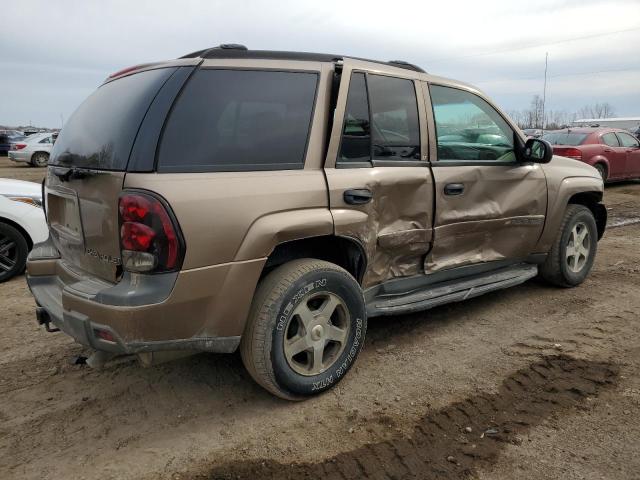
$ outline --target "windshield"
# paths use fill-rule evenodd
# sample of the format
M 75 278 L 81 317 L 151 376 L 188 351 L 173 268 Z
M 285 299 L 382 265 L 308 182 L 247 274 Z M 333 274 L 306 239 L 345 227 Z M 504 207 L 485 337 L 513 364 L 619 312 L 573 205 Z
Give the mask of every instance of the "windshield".
M 129 155 L 139 127 L 154 97 L 164 83 L 176 68 L 163 68 L 145 71 L 118 79 L 102 85 L 80 105 L 61 131 L 54 145 L 49 164 L 55 165 L 107 170 L 126 170 Z
M 542 138 L 547 141 L 553 145 L 565 145 L 574 146 L 581 145 L 589 134 L 584 133 L 564 132 L 552 132 L 544 134 Z

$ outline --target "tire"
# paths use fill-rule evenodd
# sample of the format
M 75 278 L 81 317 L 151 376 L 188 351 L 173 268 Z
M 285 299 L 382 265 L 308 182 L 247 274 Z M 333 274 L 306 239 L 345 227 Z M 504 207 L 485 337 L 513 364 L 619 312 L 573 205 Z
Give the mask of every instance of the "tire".
M 365 305 L 362 291 L 358 283 L 347 271 L 332 263 L 313 259 L 302 259 L 289 262 L 274 269 L 258 285 L 240 347 L 243 363 L 254 380 L 274 395 L 289 400 L 301 400 L 329 389 L 341 380 L 353 364 L 363 346 L 367 325 Z
M 29 249 L 27 241 L 20 231 L 10 225 L 4 223 L 0 223 L 0 284 L 23 272 L 26 265 L 26 261 Z
M 45 152 L 37 152 L 35 153 L 34 153 L 31 159 L 31 164 L 36 167 L 44 167 L 48 166 L 49 154 Z
M 600 175 L 604 183 L 605 182 L 606 182 L 608 176 L 606 166 L 600 163 L 598 163 L 594 165 L 594 166 Z
M 586 206 L 569 204 L 567 208 L 562 222 L 558 236 L 545 262 L 540 269 L 540 276 L 549 283 L 563 287 L 573 287 L 582 283 L 589 273 L 593 265 L 597 250 L 597 228 L 593 214 Z M 586 231 L 586 235 L 582 241 L 578 240 L 583 231 Z

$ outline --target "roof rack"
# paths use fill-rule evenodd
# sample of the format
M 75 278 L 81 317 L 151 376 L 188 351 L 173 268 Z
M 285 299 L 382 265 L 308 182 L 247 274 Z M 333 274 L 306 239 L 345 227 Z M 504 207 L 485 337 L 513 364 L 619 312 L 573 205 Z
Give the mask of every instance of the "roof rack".
M 424 70 L 417 66 L 402 60 L 393 60 L 387 62 L 356 57 L 320 53 L 281 51 L 257 50 L 249 50 L 245 45 L 232 43 L 228 44 L 222 44 L 216 47 L 205 49 L 190 53 L 179 58 L 195 58 L 199 57 L 207 59 L 216 58 L 224 58 L 228 59 L 235 58 L 268 59 L 294 60 L 307 61 L 332 62 L 348 58 L 392 66 L 419 72 L 426 73 Z

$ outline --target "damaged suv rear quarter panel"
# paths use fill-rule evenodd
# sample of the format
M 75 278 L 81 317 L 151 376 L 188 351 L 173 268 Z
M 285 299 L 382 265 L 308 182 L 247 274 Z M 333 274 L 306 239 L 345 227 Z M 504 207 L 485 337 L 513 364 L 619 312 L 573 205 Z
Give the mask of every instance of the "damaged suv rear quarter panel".
M 183 295 L 201 297 L 205 303 L 195 312 L 183 311 L 177 314 L 187 320 L 192 313 L 201 319 L 188 319 L 199 326 L 191 335 L 229 336 L 242 334 L 250 304 L 246 299 L 251 298 L 269 253 L 280 243 L 301 238 L 333 234 L 333 224 L 328 208 L 325 182 L 321 170 L 294 170 L 287 171 L 145 174 L 127 174 L 125 188 L 144 188 L 159 193 L 171 204 L 185 237 L 186 251 L 184 263 L 171 298 L 175 299 L 184 284 L 195 290 Z M 291 198 L 297 198 L 293 210 Z

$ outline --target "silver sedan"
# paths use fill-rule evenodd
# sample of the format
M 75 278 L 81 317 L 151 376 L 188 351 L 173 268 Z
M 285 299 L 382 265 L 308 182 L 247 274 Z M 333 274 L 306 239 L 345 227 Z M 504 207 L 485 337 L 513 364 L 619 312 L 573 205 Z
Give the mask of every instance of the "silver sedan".
M 49 132 L 47 133 L 34 134 L 12 144 L 8 153 L 9 159 L 15 162 L 24 162 L 39 167 L 43 167 L 47 166 L 50 153 L 53 146 L 53 134 Z

